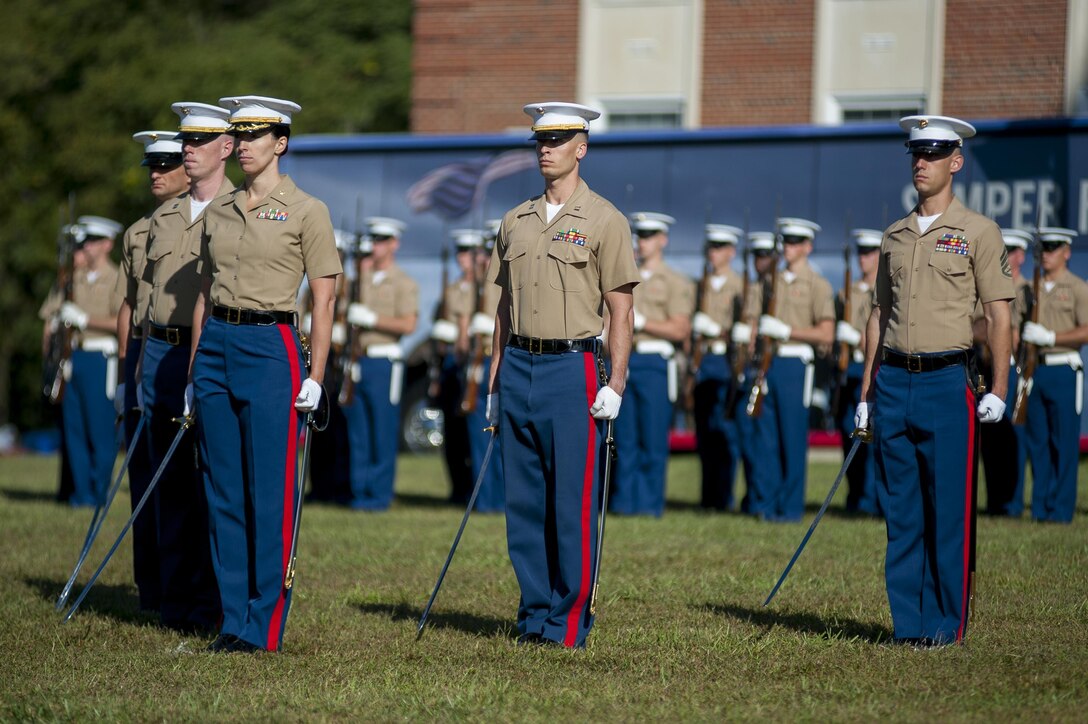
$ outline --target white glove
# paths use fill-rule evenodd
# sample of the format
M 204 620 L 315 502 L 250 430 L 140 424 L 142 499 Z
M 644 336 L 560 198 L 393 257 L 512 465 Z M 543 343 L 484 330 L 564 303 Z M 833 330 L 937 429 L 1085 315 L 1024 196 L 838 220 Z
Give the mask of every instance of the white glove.
M 311 378 L 307 378 L 302 383 L 300 391 L 294 403 L 296 410 L 303 412 L 309 412 L 315 410 L 320 402 L 322 390 L 321 385 Z
M 721 337 L 722 327 L 706 314 L 702 312 L 697 312 L 692 319 L 692 328 L 696 333 L 705 337 L 714 338 Z
M 485 415 L 489 424 L 493 426 L 497 426 L 499 422 L 499 392 L 487 394 L 486 401 Z
M 65 302 L 62 306 L 59 312 L 59 317 L 62 323 L 80 330 L 85 329 L 89 320 L 89 315 L 77 305 L 71 302 Z
M 875 408 L 875 404 L 862 401 L 859 403 L 856 409 L 854 420 L 856 429 L 865 429 L 869 427 L 870 420 Z
M 589 411 L 594 418 L 604 420 L 614 420 L 618 416 L 623 398 L 610 387 L 606 386 L 600 389 L 597 394 L 594 402 Z
M 750 325 L 740 322 L 738 322 L 733 325 L 731 333 L 732 340 L 734 344 L 746 345 L 751 342 L 751 333 L 752 331 Z
M 472 316 L 469 326 L 469 331 L 471 335 L 486 336 L 494 335 L 495 317 L 477 312 Z
M 312 320 L 312 315 L 308 313 L 303 316 L 299 328 L 302 333 L 309 335 L 311 330 Z
M 986 393 L 979 402 L 976 412 L 978 419 L 984 423 L 992 423 L 1000 421 L 1005 413 L 1006 405 L 1002 399 L 991 393 Z
M 363 304 L 354 303 L 349 306 L 347 314 L 347 321 L 351 324 L 367 329 L 373 328 L 377 321 L 378 314 Z
M 836 339 L 851 346 L 857 346 L 861 340 L 861 333 L 848 322 L 839 320 L 836 326 Z
M 775 317 L 765 314 L 760 317 L 758 331 L 759 335 L 768 337 L 782 341 L 787 341 L 791 336 L 792 328 L 781 320 Z
M 633 310 L 633 332 L 640 332 L 645 326 L 647 320 L 643 314 L 636 310 Z
M 1026 342 L 1042 347 L 1054 347 L 1057 333 L 1039 324 L 1029 321 L 1024 324 L 1022 335 L 1022 339 Z
M 346 343 L 347 339 L 346 329 L 344 323 L 340 322 L 336 322 L 332 325 L 331 332 L 331 343 L 338 345 L 342 345 Z
M 183 398 L 184 402 L 183 409 L 183 416 L 187 417 L 193 414 L 194 410 L 194 390 L 193 383 L 189 382 L 185 388 Z M 141 410 L 143 410 L 143 406 L 141 397 L 138 390 L 138 404 Z
M 430 337 L 434 340 L 451 344 L 455 343 L 458 339 L 459 333 L 457 325 L 447 320 L 441 319 L 435 321 L 432 327 Z
M 120 382 L 116 385 L 113 402 L 116 414 L 120 416 L 124 414 L 125 384 L 124 382 Z

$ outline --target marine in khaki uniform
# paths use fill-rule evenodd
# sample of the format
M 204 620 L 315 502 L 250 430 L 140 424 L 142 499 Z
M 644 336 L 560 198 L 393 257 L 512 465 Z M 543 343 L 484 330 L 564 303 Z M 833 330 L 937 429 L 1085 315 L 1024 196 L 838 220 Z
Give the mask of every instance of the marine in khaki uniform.
M 137 365 L 141 354 L 152 285 L 144 277 L 148 234 L 150 230 L 152 213 L 148 213 L 125 231 L 116 293 L 121 297 L 121 306 L 117 316 L 117 332 L 119 343 L 119 366 L 125 374 L 115 393 L 115 409 L 124 416 L 126 446 L 131 444 L 142 416 L 139 386 L 135 381 Z M 182 145 L 173 131 L 146 131 L 134 134 L 133 138 L 144 146 L 143 165 L 148 168 L 152 196 L 159 205 L 179 195 L 188 187 L 189 180 L 182 162 Z M 153 492 L 142 513 L 133 523 L 132 532 L 134 575 L 142 610 L 159 611 L 161 589 L 158 550 L 158 496 Z M 146 432 L 141 432 L 142 441 L 134 447 L 127 471 L 132 507 L 143 497 L 154 470 L 151 466 Z
M 72 300 L 67 302 L 59 293 L 51 294 L 40 309 L 39 316 L 44 321 L 43 342 L 55 325 L 65 324 L 73 330 L 71 358 L 61 408 L 61 454 L 71 475 L 73 487 L 68 503 L 75 507 L 92 506 L 103 500 L 111 481 L 111 474 L 118 450 L 114 424 L 115 414 L 113 401 L 117 378 L 117 353 L 116 322 L 120 301 L 116 292 L 118 267 L 108 258 L 115 239 L 124 228 L 116 221 L 96 216 L 80 216 L 73 233 L 77 242 L 73 257 Z
M 701 507 L 721 511 L 733 509 L 733 484 L 740 453 L 735 419 L 726 409 L 734 381 L 728 344 L 734 324 L 743 308 L 743 281 L 731 267 L 736 255 L 736 247 L 744 233 L 742 229 L 726 225 L 708 224 L 705 230 L 706 278 L 700 282 L 698 308 L 692 320 L 695 344 L 702 347 L 693 395 L 697 445 L 701 466 Z
M 212 200 L 206 210 L 198 264 L 205 280 L 193 312 L 194 360 L 186 401 L 194 398 L 200 454 L 208 498 L 213 559 L 223 610 L 220 633 L 208 649 L 214 652 L 275 651 L 280 647 L 293 591 L 285 585 L 296 506 L 300 503 L 297 476 L 299 441 L 305 414 L 316 410 L 323 395 L 322 386 L 333 325 L 336 279 L 342 269 L 326 204 L 298 189 L 289 176 L 279 174 L 279 159 L 288 149 L 293 114 L 300 110 L 296 103 L 258 96 L 221 97 L 219 105 L 230 110 L 230 130 L 245 183 L 232 193 Z M 310 338 L 311 365 L 307 371 L 296 325 L 296 298 L 304 274 L 314 299 Z
M 918 206 L 884 232 L 878 269 L 875 304 L 866 330 L 866 364 L 855 424 L 860 428 L 871 427 L 886 490 L 887 545 L 885 575 L 896 640 L 918 646 L 939 646 L 961 641 L 966 631 L 973 564 L 974 487 L 973 464 L 977 422 L 997 422 L 1004 412 L 1010 348 L 1012 280 L 1000 231 L 992 221 L 967 209 L 952 193 L 952 176 L 964 167 L 963 139 L 975 134 L 974 127 L 960 120 L 936 116 L 909 116 L 899 122 L 910 138 L 907 143 Z M 991 392 L 978 399 L 971 369 L 972 311 L 978 301 L 984 305 L 994 377 Z
M 986 484 L 986 514 L 1019 518 L 1024 508 L 1024 487 L 1027 456 L 1026 434 L 1023 426 L 1012 425 L 1013 407 L 1010 403 L 1000 421 L 982 427 L 980 453 Z M 1020 330 L 1031 307 L 1033 294 L 1031 281 L 1024 277 L 1020 270 L 1033 237 L 1030 233 L 1016 229 L 1001 229 L 1014 288 L 1014 296 L 1010 303 L 1012 350 L 1018 350 Z M 983 305 L 977 304 L 974 316 L 977 349 L 981 352 L 985 350 L 986 328 Z M 1010 360 L 1007 390 L 1016 390 L 1019 377 L 1015 360 Z M 992 368 L 986 355 L 980 353 L 979 368 L 987 380 L 992 379 Z
M 875 286 L 882 232 L 874 229 L 855 229 L 851 231 L 861 277 L 851 285 L 849 314 L 845 313 L 847 300 L 841 289 L 836 298 L 836 343 L 848 345 L 849 353 L 845 387 L 839 391 L 840 405 L 833 413 L 839 415 L 838 424 L 841 435 L 844 458 L 854 442 L 850 436 L 854 429 L 854 412 L 860 399 L 860 392 L 864 366 L 864 334 L 872 308 L 875 294 Z M 880 499 L 882 491 L 877 479 L 877 468 L 873 447 L 869 444 L 857 452 L 847 473 L 848 491 L 846 506 L 847 511 L 882 517 L 884 509 Z
M 777 222 L 777 233 L 786 266 L 777 273 L 774 316 L 762 312 L 758 317 L 758 335 L 775 341 L 775 355 L 766 374 L 766 393 L 760 415 L 752 419 L 750 443 L 754 451 L 749 489 L 749 512 L 775 523 L 800 521 L 804 511 L 804 494 L 807 474 L 808 422 L 813 380 L 814 346 L 831 344 L 834 336 L 835 318 L 832 286 L 807 263 L 819 225 L 800 218 L 780 218 Z M 753 309 L 750 318 L 756 319 Z
M 405 224 L 397 219 L 373 217 L 366 220 L 368 236 L 374 244 L 369 267 L 362 272 L 359 299 L 348 308 L 347 321 L 360 328 L 359 342 L 361 353 L 353 369 L 356 384 L 354 400 L 345 410 L 351 447 L 350 462 L 351 508 L 358 510 L 386 510 L 392 502 L 399 440 L 400 397 L 403 383 L 403 352 L 399 343 L 401 337 L 414 331 L 418 318 L 418 285 L 394 261 Z
M 467 316 L 457 320 L 466 333 L 468 356 L 466 371 L 466 387 L 462 405 L 465 414 L 471 457 L 472 481 L 480 476 L 488 444 L 492 438 L 486 414 L 486 400 L 491 367 L 495 318 L 501 295 L 501 288 L 487 281 L 495 241 L 501 219 L 489 221 L 487 230 L 481 232 L 481 242 L 475 249 L 476 278 L 480 280 L 479 294 Z M 505 505 L 505 494 L 502 463 L 501 440 L 496 438 L 491 460 L 481 481 L 475 508 L 478 512 L 493 513 L 503 512 Z M 474 400 L 472 378 L 476 379 Z
M 675 348 L 689 338 L 694 310 L 694 284 L 689 278 L 668 266 L 664 260 L 664 250 L 668 243 L 668 229 L 676 221 L 663 213 L 641 212 L 631 215 L 631 224 L 636 235 L 641 283 L 634 289 L 633 304 L 634 343 L 629 365 L 627 404 L 614 425 L 618 458 L 614 492 L 610 498 L 610 510 L 619 514 L 660 516 L 664 513 L 668 439 L 679 384 Z
M 435 320 L 431 330 L 432 350 L 440 358 L 437 389 L 431 392 L 443 414 L 443 452 L 451 485 L 450 501 L 459 504 L 466 504 L 472 492 L 473 480 L 469 428 L 462 408 L 467 360 L 470 348 L 468 323 L 475 309 L 477 292 L 484 279 L 477 277 L 476 262 L 476 251 L 482 244 L 482 232 L 469 229 L 454 229 L 450 233 L 455 249 L 455 261 L 461 276 L 446 285 L 437 312 L 444 311 L 444 318 Z
M 177 418 L 183 416 L 192 340 L 193 311 L 204 284 L 199 263 L 204 218 L 213 201 L 235 190 L 225 173 L 225 165 L 234 148 L 226 109 L 203 103 L 177 102 L 171 108 L 179 117 L 178 137 L 182 142 L 183 161 L 190 183 L 186 192 L 160 206 L 153 216 L 148 237 L 143 279 L 151 288 L 140 370 L 143 410 L 149 418 L 148 435 L 152 468 L 158 470 L 178 432 Z M 185 630 L 215 630 L 221 615 L 208 535 L 208 505 L 202 477 L 195 460 L 196 431 L 190 428 L 185 434 L 158 482 L 158 543 L 162 592 L 161 618 L 165 626 Z
M 1071 523 L 1076 504 L 1080 418 L 1083 396 L 1083 364 L 1079 348 L 1088 342 L 1088 284 L 1068 270 L 1068 264 L 1076 231 L 1069 229 L 1045 227 L 1038 230 L 1038 241 L 1041 245 L 1043 278 L 1040 290 L 1038 322 L 1025 322 L 1022 335 L 1024 341 L 1038 346 L 1039 358 L 1029 395 L 1025 431 L 1033 478 L 1031 513 L 1035 521 Z
M 601 113 L 573 103 L 534 103 L 523 108 L 531 117 L 539 168 L 545 182 L 544 192 L 509 211 L 501 222 L 487 278 L 502 288 L 496 319 L 487 415 L 501 436 L 509 555 L 521 590 L 517 620 L 519 642 L 583 647 L 593 622 L 590 596 L 595 575 L 593 556 L 602 466 L 604 420 L 614 420 L 619 412 L 626 383 L 631 336 L 631 290 L 638 282 L 627 221 L 608 201 L 591 191 L 578 173 L 588 149 L 589 122 Z M 613 374 L 605 387 L 600 374 L 599 343 L 605 306 L 611 315 L 607 338 Z

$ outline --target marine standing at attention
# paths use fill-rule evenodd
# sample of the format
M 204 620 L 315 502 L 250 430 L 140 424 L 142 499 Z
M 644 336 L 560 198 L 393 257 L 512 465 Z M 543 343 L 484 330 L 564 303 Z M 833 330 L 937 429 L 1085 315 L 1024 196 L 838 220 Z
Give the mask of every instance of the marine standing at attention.
M 962 641 L 966 630 L 974 554 L 974 461 L 977 422 L 996 422 L 1004 412 L 1010 354 L 1009 302 L 1014 292 L 1001 233 L 994 222 L 966 208 L 953 194 L 952 179 L 964 167 L 963 140 L 976 132 L 969 123 L 941 116 L 908 116 L 899 125 L 910 134 L 907 144 L 918 203 L 911 213 L 884 231 L 876 283 L 876 298 L 866 331 L 866 363 L 855 423 L 859 429 L 871 426 L 886 490 L 887 545 L 885 575 L 896 641 L 922 647 L 940 646 Z M 992 392 L 978 399 L 972 359 L 972 313 L 978 300 L 984 305 L 993 370 Z
M 322 202 L 298 189 L 289 176 L 279 174 L 279 158 L 287 152 L 292 118 L 301 108 L 293 102 L 257 96 L 220 98 L 220 105 L 231 110 L 230 133 L 235 137 L 237 158 L 245 177 L 244 184 L 229 195 L 215 199 L 207 209 L 199 254 L 205 282 L 194 309 L 192 378 L 185 401 L 195 398 L 198 437 L 210 512 L 212 553 L 224 612 L 219 635 L 208 649 L 214 652 L 278 651 L 293 592 L 285 586 L 297 496 L 298 443 L 305 412 L 315 411 L 320 402 L 333 321 L 336 276 L 342 272 L 328 210 Z M 296 297 L 305 273 L 313 295 L 309 377 L 297 329 Z
M 488 278 L 502 288 L 496 319 L 486 416 L 501 436 L 505 484 L 508 549 L 521 592 L 516 623 L 520 642 L 583 647 L 593 623 L 590 602 L 602 463 L 604 420 L 617 418 L 624 390 L 631 342 L 632 290 L 638 281 L 627 220 L 606 200 L 591 191 L 580 177 L 580 164 L 588 149 L 589 121 L 599 117 L 599 111 L 571 103 L 533 103 L 523 108 L 531 118 L 539 167 L 546 190 L 505 214 L 497 237 Z M 613 374 L 605 387 L 601 378 L 600 343 L 605 305 L 610 315 L 607 341 Z

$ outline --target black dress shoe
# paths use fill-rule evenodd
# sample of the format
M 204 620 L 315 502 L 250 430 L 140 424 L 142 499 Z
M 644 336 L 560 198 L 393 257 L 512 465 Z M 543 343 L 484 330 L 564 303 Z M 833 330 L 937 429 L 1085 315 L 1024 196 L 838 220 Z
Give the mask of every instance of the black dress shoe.
M 222 653 L 227 652 L 229 646 L 238 640 L 236 636 L 232 634 L 219 634 L 216 638 L 207 648 L 207 651 L 213 653 Z
M 245 653 L 250 654 L 259 652 L 264 649 L 256 645 L 237 637 L 233 637 L 233 641 L 226 645 L 226 647 L 222 650 L 226 653 Z
M 542 645 L 547 641 L 538 633 L 526 633 L 519 636 L 517 640 L 517 645 L 521 646 L 524 645 Z

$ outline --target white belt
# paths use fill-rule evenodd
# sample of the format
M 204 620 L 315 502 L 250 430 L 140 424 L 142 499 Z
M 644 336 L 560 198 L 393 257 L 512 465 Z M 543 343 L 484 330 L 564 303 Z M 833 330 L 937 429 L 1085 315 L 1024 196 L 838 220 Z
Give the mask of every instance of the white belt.
M 97 338 L 84 339 L 79 347 L 84 351 L 97 352 L 101 352 L 107 355 L 115 355 L 118 350 L 118 344 L 116 339 L 112 337 L 95 337 Z
M 395 343 L 390 343 L 386 344 L 371 345 L 366 348 L 366 356 L 370 358 L 382 358 L 394 360 L 400 360 L 403 356 L 403 352 L 399 344 Z
M 1068 365 L 1075 369 L 1081 369 L 1083 366 L 1083 362 L 1079 353 L 1075 352 L 1069 352 L 1067 353 L 1059 353 L 1047 354 L 1043 356 L 1044 364 L 1048 366 Z
M 814 359 L 814 355 L 813 348 L 807 344 L 793 343 L 795 344 L 780 344 L 777 349 L 777 356 L 781 357 L 801 359 L 805 364 L 811 364 Z
M 708 347 L 711 354 L 718 355 L 725 355 L 727 351 L 727 344 L 725 340 L 718 339 L 711 342 Z
M 645 340 L 637 342 L 635 347 L 635 351 L 640 354 L 657 354 L 665 358 L 671 358 L 675 352 L 674 346 L 670 343 L 664 340 L 653 339 L 655 340 Z

